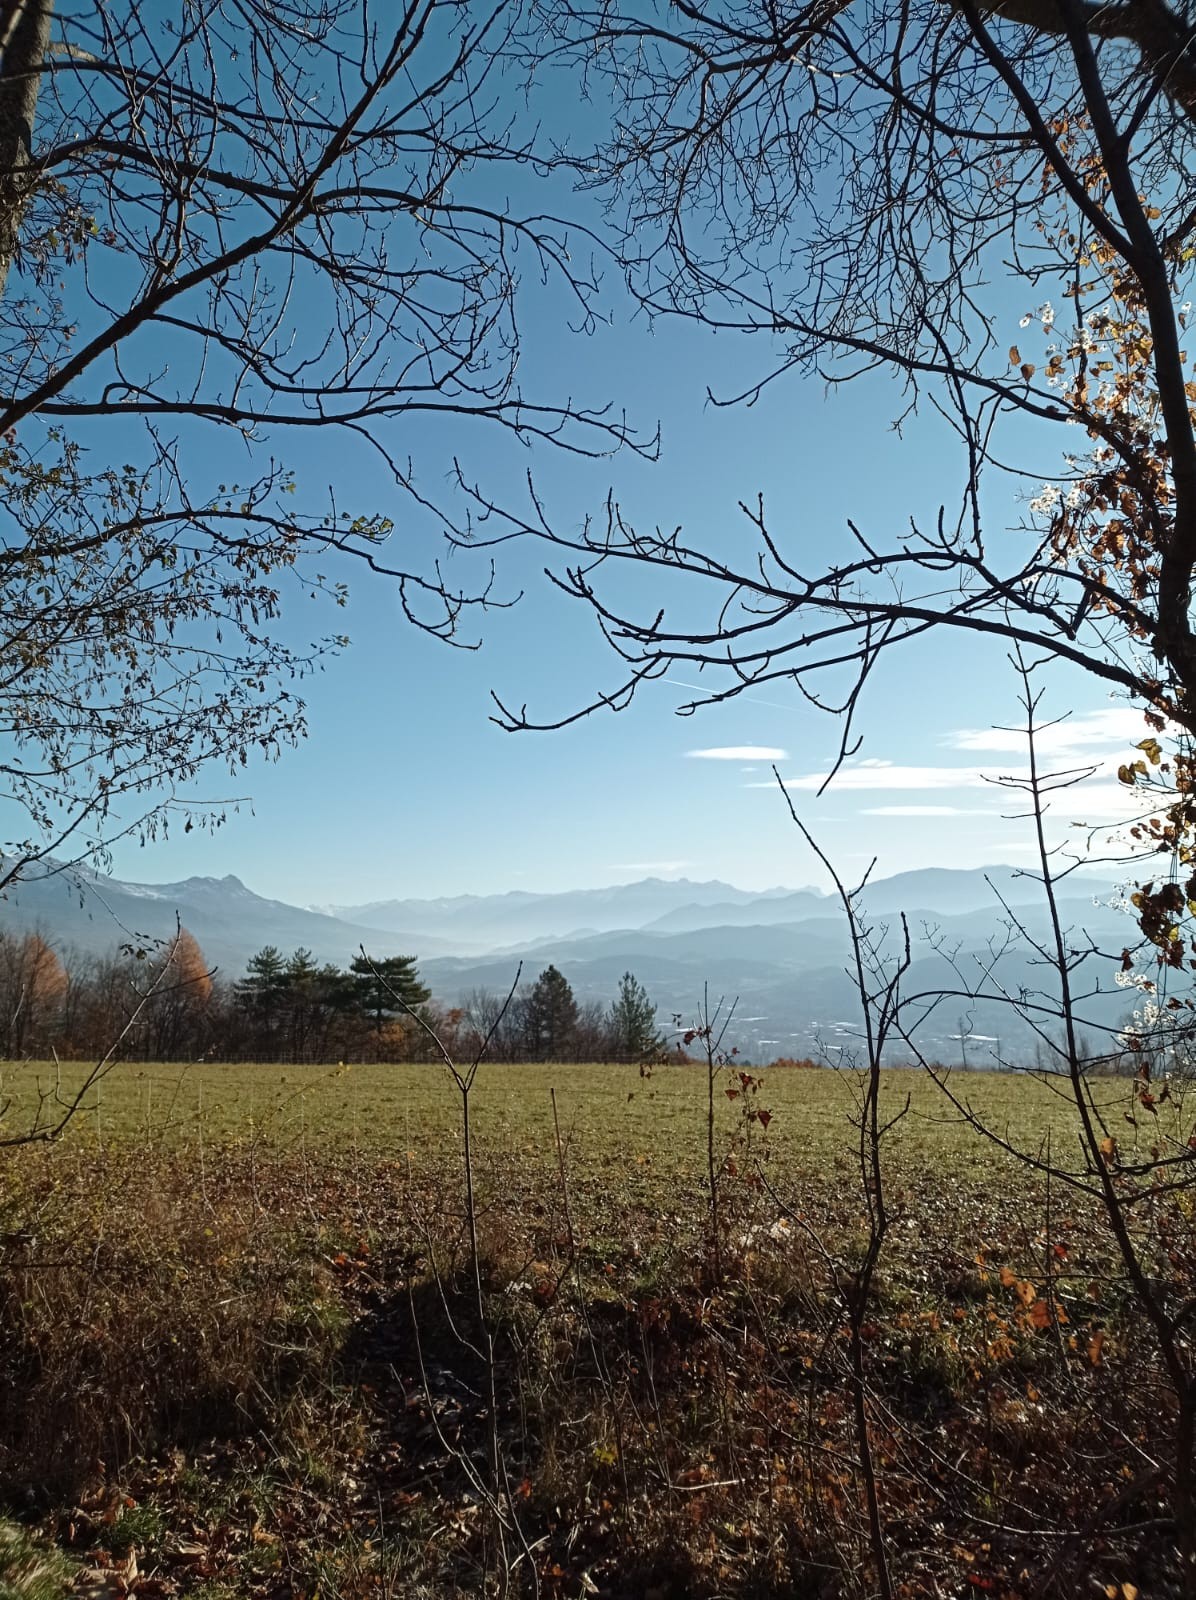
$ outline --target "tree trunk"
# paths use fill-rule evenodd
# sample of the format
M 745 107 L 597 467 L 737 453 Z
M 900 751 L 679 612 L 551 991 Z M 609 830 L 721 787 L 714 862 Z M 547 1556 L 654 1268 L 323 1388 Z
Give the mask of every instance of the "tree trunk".
M 33 127 L 42 71 L 49 43 L 53 0 L 14 0 L 0 9 L 0 199 L 0 296 L 4 291 L 17 245 L 20 225 L 30 189 Z

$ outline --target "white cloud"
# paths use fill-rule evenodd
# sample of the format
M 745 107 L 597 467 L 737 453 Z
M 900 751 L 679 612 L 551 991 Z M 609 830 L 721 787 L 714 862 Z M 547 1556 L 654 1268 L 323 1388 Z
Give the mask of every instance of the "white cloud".
M 1041 754 L 1053 757 L 1085 757 L 1096 747 L 1119 746 L 1127 749 L 1151 734 L 1140 711 L 1127 707 L 1112 707 L 1071 717 L 1039 729 L 1035 736 L 1036 747 Z M 946 735 L 944 742 L 953 749 L 990 753 L 1024 753 L 1027 747 L 1024 729 L 1011 728 L 965 729 L 955 730 Z
M 981 816 L 994 818 L 1000 815 L 991 809 L 980 807 L 959 807 L 948 805 L 923 805 L 911 804 L 870 807 L 861 808 L 860 814 L 868 816 L 913 817 Z
M 735 761 L 783 761 L 788 759 L 788 752 L 782 748 L 750 745 L 699 748 L 685 752 L 688 758 L 708 760 Z
M 1086 783 L 1048 796 L 1052 813 L 1057 819 L 1065 813 L 1079 824 L 1090 822 L 1094 824 L 1125 821 L 1156 809 L 1158 802 L 1152 802 L 1146 793 L 1114 781 L 1098 781 Z
M 844 765 L 834 777 L 827 794 L 850 792 L 949 791 L 984 789 L 992 796 L 991 809 L 1023 810 L 1029 795 L 1002 780 L 1029 781 L 1029 769 L 1025 764 L 1005 765 L 998 762 L 983 767 L 908 765 L 871 761 Z M 1102 818 L 1132 816 L 1146 808 L 1144 795 L 1113 781 L 1116 760 L 1106 761 L 1095 755 L 1086 763 L 1075 754 L 1062 763 L 1059 770 L 1095 768 L 1093 775 L 1071 785 L 1049 786 L 1050 770 L 1041 774 L 1049 783 L 1046 797 L 1057 816 L 1064 808 L 1078 816 L 1090 813 Z M 784 778 L 784 786 L 791 791 L 817 791 L 827 780 L 827 772 L 816 772 Z M 956 807 L 927 811 L 922 806 L 914 813 L 903 807 L 886 807 L 872 814 L 950 814 Z M 776 788 L 774 780 L 747 782 L 746 788 Z
M 1009 823 L 1027 817 L 1032 802 L 1025 786 L 1029 779 L 1024 739 L 1015 734 L 962 729 L 946 737 L 960 749 L 976 750 L 983 765 L 906 764 L 875 758 L 845 762 L 830 783 L 827 798 L 859 796 L 858 816 L 896 819 L 987 817 L 992 824 L 1001 823 L 1002 849 L 1021 847 L 1006 838 Z M 1116 782 L 1115 769 L 1129 748 L 1148 732 L 1138 712 L 1111 707 L 1044 731 L 1040 765 L 1046 784 L 1043 799 L 1052 839 L 1081 841 L 1089 829 L 1100 842 L 1120 837 L 1116 830 L 1154 808 L 1149 795 Z M 815 793 L 827 782 L 826 771 L 785 776 L 784 787 L 791 792 Z M 745 788 L 773 789 L 777 783 L 748 779 Z M 1066 773 L 1075 772 L 1078 782 L 1067 783 Z
M 834 777 L 831 790 L 838 792 L 849 790 L 919 790 L 989 787 L 984 770 L 978 767 L 924 766 L 905 765 L 872 759 L 843 766 Z M 825 771 L 786 778 L 784 782 L 787 789 L 813 791 L 821 788 L 829 776 Z M 755 782 L 746 786 L 753 788 L 773 788 L 776 782 Z

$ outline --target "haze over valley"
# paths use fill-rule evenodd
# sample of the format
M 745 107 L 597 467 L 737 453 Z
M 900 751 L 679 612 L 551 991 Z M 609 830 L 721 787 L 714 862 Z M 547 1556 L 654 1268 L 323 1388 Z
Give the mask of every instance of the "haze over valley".
M 706 993 L 736 1008 L 726 1042 L 757 1062 L 781 1056 L 836 1059 L 858 1030 L 858 1002 L 848 967 L 851 947 L 838 899 L 812 888 L 750 892 L 720 881 L 650 878 L 608 888 L 388 901 L 310 908 L 261 897 L 235 876 L 195 877 L 164 885 L 126 882 L 85 871 L 73 878 L 45 870 L 13 886 L 0 906 L 0 930 L 39 932 L 57 947 L 97 953 L 169 940 L 180 922 L 221 976 L 234 981 L 261 948 L 308 949 L 317 962 L 345 963 L 365 948 L 372 957 L 415 956 L 422 979 L 442 1005 L 456 1006 L 482 988 L 505 994 L 516 977 L 530 984 L 548 963 L 561 969 L 579 1001 L 608 1002 L 624 972 L 631 971 L 649 992 L 666 1035 L 675 1016 L 692 1022 Z M 1028 1024 L 996 998 L 968 999 L 983 970 L 1011 996 L 1050 988 L 1030 941 L 1049 935 L 1040 885 L 1013 867 L 969 870 L 932 869 L 902 873 L 870 883 L 863 901 L 889 956 L 898 954 L 902 913 L 909 928 L 913 963 L 902 987 L 906 996 L 947 991 L 924 1015 L 914 1004 L 914 1042 L 934 1059 L 982 1066 L 1001 1058 L 1030 1065 L 1038 1045 Z M 1119 955 L 1135 932 L 1112 879 L 1083 871 L 1063 880 L 1059 906 L 1074 949 L 1096 948 L 1085 965 L 1085 987 L 1097 990 L 1080 1010 L 1093 1026 L 1119 1025 L 1131 1011 L 1131 997 L 1114 982 Z

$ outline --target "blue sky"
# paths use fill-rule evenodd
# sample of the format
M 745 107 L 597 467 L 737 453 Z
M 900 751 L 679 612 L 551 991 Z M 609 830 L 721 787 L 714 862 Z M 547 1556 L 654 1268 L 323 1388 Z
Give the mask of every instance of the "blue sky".
M 544 719 L 573 710 L 620 675 L 587 613 L 552 589 L 540 572 L 550 552 L 526 545 L 500 551 L 500 591 L 526 593 L 517 607 L 484 618 L 480 651 L 456 651 L 411 630 L 387 581 L 346 567 L 353 593 L 347 617 L 300 600 L 283 625 L 295 637 L 347 628 L 352 647 L 308 686 L 310 739 L 275 766 L 257 764 L 236 781 L 212 771 L 201 794 L 246 798 L 221 830 L 115 849 L 117 875 L 155 881 L 234 872 L 260 893 L 306 904 L 610 884 L 645 875 L 717 877 L 751 888 L 819 881 L 768 768 L 778 765 L 804 818 L 849 877 L 877 855 L 879 872 L 1026 860 L 1028 828 L 1003 818 L 1018 808 L 986 779 L 1025 765 L 1019 741 L 991 727 L 1017 721 L 1016 682 L 1000 647 L 962 635 L 931 637 L 892 654 L 874 675 L 857 724 L 864 745 L 826 796 L 815 792 L 837 748 L 837 726 L 779 683 L 685 719 L 675 715 L 697 680 L 683 676 L 650 686 L 630 709 L 550 734 L 504 734 L 490 722 L 490 691 Z M 818 566 L 845 538 L 848 517 L 879 542 L 958 503 L 965 462 L 945 425 L 925 413 L 892 430 L 904 400 L 895 385 L 876 373 L 836 388 L 794 375 L 770 387 L 753 407 L 714 408 L 705 392 L 733 393 L 766 370 L 772 351 L 682 324 L 638 319 L 614 280 L 603 298 L 613 324 L 585 337 L 567 332 L 560 293 L 529 283 L 523 309 L 525 391 L 623 406 L 646 433 L 662 427 L 661 459 L 580 460 L 476 425 L 420 423 L 388 436 L 388 447 L 414 460 L 418 484 L 434 496 L 446 492 L 454 455 L 494 495 L 516 497 L 529 470 L 555 524 L 574 529 L 613 492 L 631 521 L 684 527 L 691 544 L 735 546 L 750 536 L 737 504 L 762 494 L 787 548 Z M 314 505 L 330 482 L 350 509 L 392 514 L 398 549 L 437 554 L 437 530 L 399 497 L 380 460 L 361 440 L 331 435 L 277 443 Z M 1083 674 L 1055 673 L 1048 710 L 1074 719 L 1050 738 L 1066 766 L 1121 760 L 1142 725 Z M 1099 822 L 1124 813 L 1124 799 L 1106 775 L 1081 802 L 1059 801 L 1060 829 L 1078 815 Z M 1020 429 L 1017 454 L 1039 482 L 1059 469 L 1060 432 Z M 1014 526 L 1033 488 L 1010 483 L 989 490 L 990 530 Z M 670 599 L 643 575 L 624 575 L 619 592 L 644 612 Z M 1018 294 L 1009 301 L 1010 339 L 1024 342 Z
M 500 569 L 506 593 L 526 588 L 518 607 L 485 618 L 480 651 L 456 651 L 409 629 L 387 582 L 351 572 L 350 649 L 308 686 L 310 739 L 273 766 L 257 764 L 238 785 L 213 772 L 203 792 L 252 796 L 215 836 L 194 833 L 148 847 L 120 846 L 113 862 L 118 876 L 156 880 L 234 872 L 260 893 L 302 903 L 355 903 L 382 898 L 610 884 L 645 875 L 720 878 L 755 889 L 820 881 L 768 770 L 774 761 L 824 846 L 850 875 L 878 856 L 878 872 L 1026 860 L 1027 826 L 1002 819 L 1018 806 L 985 779 L 1025 767 L 1021 741 L 992 727 L 1019 721 L 1016 680 L 1000 648 L 962 635 L 933 637 L 890 657 L 871 683 L 859 723 L 865 743 L 826 796 L 814 792 L 837 747 L 837 725 L 779 684 L 685 718 L 675 715 L 696 680 L 686 676 L 653 685 L 623 714 L 599 714 L 560 733 L 503 734 L 490 720 L 490 690 L 545 717 L 573 709 L 619 676 L 588 615 L 544 582 L 544 549 L 506 547 Z M 750 411 L 711 408 L 703 384 L 744 366 L 743 350 L 675 328 L 649 331 L 635 324 L 557 345 L 570 387 L 601 394 L 618 382 L 645 425 L 663 424 L 662 459 L 652 466 L 624 456 L 589 464 L 539 450 L 530 462 L 547 503 L 564 527 L 599 508 L 609 484 L 631 517 L 685 527 L 695 543 L 747 537 L 736 502 L 763 491 L 777 525 L 808 548 L 832 544 L 850 518 L 880 537 L 914 514 L 928 519 L 958 492 L 960 458 L 932 426 L 890 430 L 897 394 L 876 378 L 834 390 L 792 378 Z M 1078 673 L 1054 673 L 1047 710 L 1072 719 L 1048 738 L 1064 766 L 1119 759 L 1142 731 L 1138 717 Z M 352 483 L 359 504 L 389 510 L 395 494 L 370 454 L 325 439 L 323 461 L 304 463 L 309 489 L 330 478 Z M 482 435 L 465 455 L 476 476 L 513 490 L 530 460 L 512 438 Z M 1104 820 L 1125 810 L 1115 782 L 1103 781 L 1073 808 L 1061 801 L 1058 820 Z M 449 472 L 443 440 L 430 440 L 419 464 L 422 480 L 436 486 Z M 1017 520 L 1017 494 L 1010 490 L 1004 516 Z M 315 628 L 338 626 L 345 619 L 323 615 Z M 403 539 L 406 508 L 394 505 Z

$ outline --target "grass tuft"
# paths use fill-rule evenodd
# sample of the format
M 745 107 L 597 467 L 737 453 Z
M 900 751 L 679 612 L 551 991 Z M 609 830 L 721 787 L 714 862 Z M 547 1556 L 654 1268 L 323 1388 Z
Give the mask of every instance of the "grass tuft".
M 10 1522 L 0 1521 L 0 1600 L 63 1600 L 69 1594 L 74 1570 L 61 1553 L 37 1541 L 24 1530 Z

